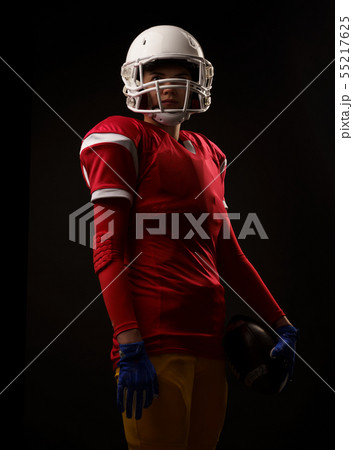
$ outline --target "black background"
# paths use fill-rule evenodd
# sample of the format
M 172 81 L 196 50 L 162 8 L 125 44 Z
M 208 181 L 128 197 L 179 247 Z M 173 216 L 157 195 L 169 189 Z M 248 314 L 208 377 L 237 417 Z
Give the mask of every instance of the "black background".
M 69 240 L 69 215 L 90 200 L 79 166 L 80 138 L 96 123 L 113 114 L 133 115 L 126 109 L 119 72 L 129 45 L 136 35 L 150 26 L 165 24 L 181 26 L 191 32 L 202 45 L 205 55 L 216 67 L 211 106 L 207 113 L 193 117 L 183 126 L 205 134 L 225 151 L 229 164 L 251 142 L 250 146 L 229 167 L 226 178 L 226 197 L 230 212 L 240 213 L 240 220 L 232 222 L 238 235 L 248 213 L 256 213 L 269 238 L 265 240 L 256 235 L 240 240 L 240 245 L 290 319 L 301 331 L 297 351 L 305 362 L 297 358 L 295 381 L 287 391 L 277 397 L 263 397 L 245 390 L 229 376 L 230 387 L 227 417 L 218 448 L 244 450 L 334 448 L 334 372 L 334 68 L 333 64 L 279 116 L 286 106 L 334 59 L 334 3 L 326 1 L 295 1 L 277 5 L 266 2 L 252 3 L 248 6 L 226 3 L 165 5 L 155 2 L 144 6 L 124 3 L 65 6 L 46 5 L 41 8 L 9 9 L 3 20 L 9 25 L 2 33 L 1 56 L 10 67 L 1 61 L 2 166 L 3 287 L 1 311 L 1 390 L 7 387 L 0 397 L 2 437 L 9 435 L 12 445 L 22 442 L 28 449 L 125 449 L 120 417 L 116 411 L 115 390 L 110 364 L 111 326 L 100 296 L 63 333 L 58 335 L 100 292 L 99 284 L 94 274 L 90 248 Z M 228 317 L 237 312 L 249 312 L 236 295 L 226 288 Z M 23 79 L 46 101 L 47 105 L 25 84 Z M 12 380 L 32 361 L 30 366 L 11 384 Z M 277 119 L 256 139 L 259 134 L 278 115 Z M 50 343 L 45 351 L 33 360 Z

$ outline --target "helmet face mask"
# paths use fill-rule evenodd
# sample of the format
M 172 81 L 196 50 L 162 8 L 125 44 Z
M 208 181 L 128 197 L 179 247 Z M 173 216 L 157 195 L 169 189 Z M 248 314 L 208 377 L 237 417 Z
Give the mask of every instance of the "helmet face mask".
M 121 68 L 121 75 L 124 82 L 124 87 L 123 91 L 127 98 L 127 107 L 134 112 L 150 115 L 157 122 L 168 125 L 176 125 L 188 119 L 191 114 L 205 112 L 211 104 L 211 91 L 213 76 L 213 67 L 203 56 L 202 49 L 194 38 L 187 32 L 177 27 L 171 26 L 158 26 L 147 30 L 139 35 L 132 44 L 129 50 L 126 61 Z M 186 67 L 191 75 L 191 79 L 179 78 L 165 78 L 144 82 L 144 76 L 147 71 L 151 71 L 154 67 L 170 65 Z M 162 89 L 185 89 L 185 97 L 183 107 L 174 108 L 164 108 L 161 98 Z M 159 104 L 151 105 L 148 99 L 153 92 Z

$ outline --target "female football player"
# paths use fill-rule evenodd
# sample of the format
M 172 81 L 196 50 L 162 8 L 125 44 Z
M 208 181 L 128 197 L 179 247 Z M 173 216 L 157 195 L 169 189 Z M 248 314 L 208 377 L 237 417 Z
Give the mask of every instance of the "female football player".
M 225 316 L 224 288 L 219 280 L 224 279 L 281 337 L 272 355 L 286 360 L 293 366 L 296 331 L 240 248 L 229 220 L 224 194 L 226 155 L 204 135 L 181 129 L 181 125 L 193 114 L 205 112 L 210 106 L 213 69 L 195 38 L 183 29 L 172 26 L 157 26 L 144 31 L 132 43 L 121 71 L 128 108 L 134 112 L 142 114 L 142 118 L 115 116 L 107 118 L 93 128 L 84 138 L 80 153 L 81 167 L 95 207 L 94 267 L 100 282 L 106 306 L 113 328 L 112 364 L 117 381 L 118 406 L 122 413 L 126 438 L 130 449 L 215 449 L 223 425 L 227 401 L 227 387 L 224 350 L 222 344 Z

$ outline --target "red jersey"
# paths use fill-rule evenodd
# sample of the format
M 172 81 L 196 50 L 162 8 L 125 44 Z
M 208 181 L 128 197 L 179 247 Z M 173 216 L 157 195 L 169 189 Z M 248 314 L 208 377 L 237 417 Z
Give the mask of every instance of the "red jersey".
M 126 265 L 139 254 L 141 255 L 127 268 L 137 321 L 147 350 L 150 354 L 166 352 L 182 352 L 223 359 L 222 338 L 225 316 L 224 289 L 219 280 L 216 262 L 216 243 L 223 221 L 217 214 L 226 212 L 224 198 L 225 155 L 217 146 L 201 134 L 181 130 L 179 142 L 157 126 L 132 118 L 113 116 L 101 122 L 86 135 L 81 146 L 80 158 L 82 171 L 91 193 L 92 202 L 102 199 L 123 196 L 131 201 L 131 223 L 125 255 Z M 114 335 L 113 361 L 117 359 L 117 343 Z

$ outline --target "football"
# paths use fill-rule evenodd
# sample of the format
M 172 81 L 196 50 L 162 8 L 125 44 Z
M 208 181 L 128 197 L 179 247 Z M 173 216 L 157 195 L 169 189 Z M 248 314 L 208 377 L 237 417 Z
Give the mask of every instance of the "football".
M 235 377 L 247 387 L 259 393 L 266 394 L 276 394 L 281 392 L 287 383 L 288 377 L 288 370 L 284 360 L 270 358 L 270 352 L 277 343 L 278 339 L 274 333 L 258 322 L 244 315 L 236 315 L 230 319 L 225 331 L 223 342 L 224 347 L 230 366 L 231 370 Z

